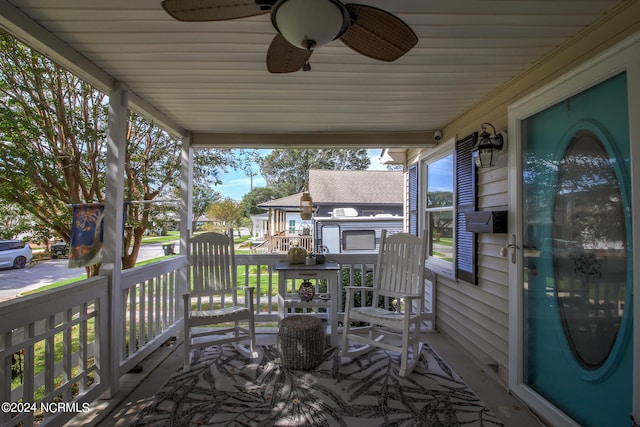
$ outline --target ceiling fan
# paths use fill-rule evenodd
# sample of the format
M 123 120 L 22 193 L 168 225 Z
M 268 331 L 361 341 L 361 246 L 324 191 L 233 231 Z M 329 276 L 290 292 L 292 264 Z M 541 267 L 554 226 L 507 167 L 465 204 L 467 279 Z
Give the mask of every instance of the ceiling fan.
M 269 47 L 266 60 L 268 71 L 272 73 L 288 73 L 300 70 L 310 71 L 309 60 L 314 50 L 338 38 L 351 49 L 367 57 L 388 62 L 394 61 L 408 52 L 419 41 L 411 28 L 404 22 L 390 13 L 374 7 L 357 4 L 344 4 L 337 0 L 163 0 L 162 5 L 168 14 L 180 21 L 223 21 L 270 13 L 271 21 L 277 32 Z

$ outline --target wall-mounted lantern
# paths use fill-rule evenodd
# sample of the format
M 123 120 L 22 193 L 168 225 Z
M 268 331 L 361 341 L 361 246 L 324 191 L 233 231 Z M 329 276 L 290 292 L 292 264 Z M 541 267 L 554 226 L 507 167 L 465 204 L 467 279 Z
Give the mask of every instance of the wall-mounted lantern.
M 496 132 L 495 127 L 489 123 L 483 123 L 481 126 L 482 132 L 480 133 L 478 142 L 472 152 L 473 159 L 477 167 L 482 168 L 486 168 L 495 166 L 498 156 L 504 145 L 504 138 L 502 134 Z M 493 130 L 493 137 L 487 130 L 487 126 Z

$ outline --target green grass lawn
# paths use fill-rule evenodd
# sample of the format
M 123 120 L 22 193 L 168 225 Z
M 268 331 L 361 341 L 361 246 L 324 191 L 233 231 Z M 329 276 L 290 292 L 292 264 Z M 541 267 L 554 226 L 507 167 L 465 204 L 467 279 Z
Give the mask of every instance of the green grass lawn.
M 142 244 L 158 243 L 162 243 L 175 241 L 180 239 L 180 235 L 179 231 L 169 231 L 166 236 L 146 236 L 142 238 Z
M 453 246 L 453 238 L 445 238 L 441 237 L 437 242 L 445 246 Z
M 436 251 L 433 251 L 432 255 L 436 258 L 441 259 L 445 261 L 453 262 L 453 258 L 452 257 L 448 257 L 444 254 Z

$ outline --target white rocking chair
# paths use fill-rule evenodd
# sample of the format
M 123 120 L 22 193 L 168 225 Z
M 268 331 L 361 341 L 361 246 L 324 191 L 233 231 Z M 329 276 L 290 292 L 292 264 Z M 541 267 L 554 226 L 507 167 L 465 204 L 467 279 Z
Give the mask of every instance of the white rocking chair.
M 231 228 L 228 235 L 212 232 L 200 234 L 191 238 L 191 262 L 190 275 L 192 286 L 192 291 L 183 295 L 185 312 L 184 321 L 184 371 L 189 371 L 191 363 L 191 349 L 227 343 L 232 343 L 239 352 L 249 358 L 257 357 L 255 336 L 253 287 L 238 288 L 233 237 L 233 232 Z M 244 303 L 238 294 L 241 289 L 244 290 Z M 249 340 L 249 348 L 239 343 Z M 231 327 L 213 327 L 233 323 Z M 239 325 L 242 320 L 246 327 Z
M 380 245 L 373 286 L 353 286 L 347 287 L 342 346 L 341 352 L 342 356 L 357 357 L 379 347 L 401 353 L 400 376 L 406 376 L 412 371 L 418 362 L 423 345 L 421 341 L 421 326 L 423 321 L 432 318 L 430 313 L 424 311 L 424 289 L 425 261 L 427 244 L 425 238 L 421 239 L 415 236 L 404 233 L 386 236 L 386 230 L 383 230 Z M 393 312 L 389 308 L 379 307 L 379 297 L 383 297 L 396 307 Z M 396 337 L 396 344 L 383 341 L 385 337 L 378 328 L 383 328 L 385 334 Z M 366 322 L 368 326 L 356 328 L 351 326 L 352 322 Z M 365 344 L 350 350 L 349 340 Z M 357 292 L 361 298 L 361 306 L 353 306 Z M 358 335 L 357 330 L 368 333 Z M 412 359 L 409 353 L 410 348 Z

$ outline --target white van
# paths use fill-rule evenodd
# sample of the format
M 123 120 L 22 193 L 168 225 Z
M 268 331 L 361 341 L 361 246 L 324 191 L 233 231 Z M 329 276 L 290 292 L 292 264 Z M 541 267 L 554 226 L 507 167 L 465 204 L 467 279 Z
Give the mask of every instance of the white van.
M 30 246 L 28 243 L 17 240 L 0 240 L 0 268 L 15 268 L 17 269 L 22 268 L 29 264 L 32 258 L 32 251 Z

